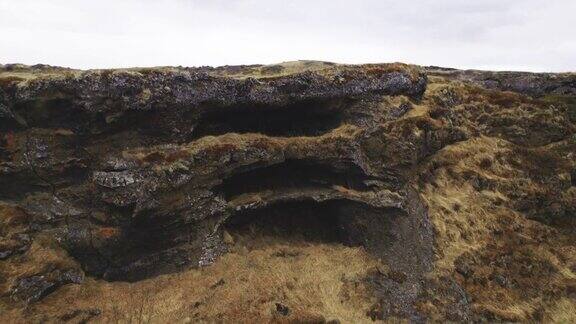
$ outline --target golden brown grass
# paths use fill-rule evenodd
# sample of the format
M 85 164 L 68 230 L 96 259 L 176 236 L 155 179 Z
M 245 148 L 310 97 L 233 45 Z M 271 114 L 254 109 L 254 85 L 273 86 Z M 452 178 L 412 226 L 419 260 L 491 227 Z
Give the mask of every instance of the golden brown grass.
M 363 280 L 370 271 L 374 271 L 377 262 L 371 259 L 362 248 L 352 248 L 334 244 L 285 243 L 270 237 L 259 237 L 262 248 L 249 250 L 240 242 L 254 239 L 235 237 L 236 245 L 231 248 L 231 252 L 209 267 L 166 275 L 134 283 L 107 282 L 88 279 L 82 286 L 74 285 L 65 286 L 32 307 L 34 314 L 56 314 L 63 315 L 78 309 L 100 309 L 103 313 L 94 319 L 98 322 L 151 323 L 180 322 L 228 322 L 233 323 L 276 322 L 319 322 L 337 319 L 344 323 L 354 323 L 371 322 L 365 314 L 373 302 Z M 0 316 L 11 321 L 26 321 L 18 311 L 12 310 Z M 276 302 L 289 308 L 288 316 L 280 315 L 276 310 Z
M 437 249 L 439 258 L 437 264 L 439 272 L 451 270 L 455 259 L 464 252 L 472 251 L 483 247 L 494 228 L 499 210 L 498 204 L 508 199 L 500 193 L 486 190 L 479 192 L 467 180 L 451 176 L 471 169 L 483 173 L 482 175 L 490 178 L 497 176 L 477 168 L 484 158 L 495 154 L 498 149 L 498 140 L 487 138 L 480 138 L 447 147 L 436 155 L 431 164 L 437 168 L 432 171 L 425 171 L 435 173 L 433 182 L 425 185 L 423 197 L 429 208 L 430 215 L 436 231 L 437 239 Z
M 528 165 L 536 155 L 542 153 L 537 149 L 527 153 L 528 158 L 519 153 L 516 146 L 503 140 L 486 137 L 481 137 L 449 146 L 437 153 L 423 168 L 420 176 L 425 178 L 423 192 L 436 233 L 437 260 L 433 276 L 448 276 L 456 278 L 473 300 L 471 307 L 474 313 L 497 320 L 512 321 L 547 320 L 557 322 L 570 317 L 567 310 L 570 304 L 568 300 L 559 300 L 566 290 L 576 287 L 576 275 L 573 271 L 576 260 L 576 247 L 570 237 L 547 225 L 531 220 L 513 208 L 514 195 L 529 195 L 543 191 L 541 184 L 531 178 L 535 165 Z M 537 164 L 542 168 L 538 174 L 554 176 L 552 170 L 561 170 L 563 166 L 555 166 L 552 161 Z M 456 263 L 463 261 L 472 272 L 462 275 L 456 271 Z M 507 283 L 498 285 L 494 276 L 501 276 Z M 517 158 L 519 163 L 509 163 Z

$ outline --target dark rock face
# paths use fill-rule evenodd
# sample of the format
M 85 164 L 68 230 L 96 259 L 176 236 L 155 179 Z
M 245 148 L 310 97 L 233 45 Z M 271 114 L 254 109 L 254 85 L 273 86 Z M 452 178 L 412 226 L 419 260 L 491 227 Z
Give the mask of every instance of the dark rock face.
M 37 301 L 44 297 L 61 286 L 66 284 L 73 283 L 80 284 L 83 280 L 83 273 L 75 269 L 62 270 L 56 269 L 54 271 L 29 277 L 21 278 L 17 280 L 16 284 L 12 289 L 12 297 L 16 300 L 28 302 L 28 303 Z
M 1 181 L 6 184 L 0 190 L 1 197 L 17 202 L 31 217 L 32 233 L 47 232 L 80 263 L 88 275 L 111 280 L 138 280 L 159 274 L 211 263 L 226 250 L 221 240 L 223 224 L 236 215 L 264 210 L 282 212 L 285 203 L 304 204 L 321 215 L 332 213 L 340 233 L 339 240 L 348 244 L 364 245 L 379 257 L 395 257 L 406 253 L 406 266 L 415 265 L 423 272 L 431 262 L 432 238 L 425 211 L 411 207 L 416 199 L 403 175 L 403 167 L 375 159 L 367 142 L 379 137 L 382 122 L 399 118 L 411 108 L 408 98 L 417 100 L 425 91 L 426 77 L 414 67 L 402 65 L 368 65 L 364 66 L 328 66 L 318 70 L 277 76 L 231 77 L 229 73 L 251 73 L 250 67 L 228 71 L 220 69 L 164 69 L 80 72 L 39 67 L 31 69 L 36 77 L 28 81 L 14 77 L 3 84 L 0 128 L 3 132 Z M 40 296 L 56 284 L 24 278 L 18 286 L 33 286 Z M 404 96 L 401 104 L 382 104 L 389 96 Z M 4 72 L 17 74 L 19 67 L 7 66 Z

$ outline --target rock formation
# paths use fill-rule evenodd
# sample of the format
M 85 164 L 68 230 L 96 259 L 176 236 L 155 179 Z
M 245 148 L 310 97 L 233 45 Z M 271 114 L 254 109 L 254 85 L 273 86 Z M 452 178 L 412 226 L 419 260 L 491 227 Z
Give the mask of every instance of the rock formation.
M 7 321 L 151 321 L 252 322 L 256 321 L 365 322 L 390 319 L 473 321 L 571 320 L 569 309 L 576 306 L 576 157 L 576 75 L 469 71 L 395 64 L 346 65 L 305 61 L 270 65 L 187 68 L 145 68 L 82 71 L 48 66 L 1 65 L 0 71 L 0 319 Z

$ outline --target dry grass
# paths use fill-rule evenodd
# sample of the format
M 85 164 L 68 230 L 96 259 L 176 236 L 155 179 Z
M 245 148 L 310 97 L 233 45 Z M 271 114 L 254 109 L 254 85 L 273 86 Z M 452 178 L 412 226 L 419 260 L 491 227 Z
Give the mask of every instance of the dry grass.
M 560 233 L 553 227 L 531 220 L 527 216 L 515 209 L 515 202 L 521 197 L 540 196 L 547 190 L 541 180 L 543 176 L 555 178 L 555 172 L 562 172 L 563 165 L 555 163 L 553 158 L 535 163 L 532 159 L 538 159 L 538 154 L 547 154 L 536 149 L 521 155 L 515 146 L 500 139 L 481 137 L 449 146 L 439 152 L 423 166 L 420 175 L 425 197 L 437 236 L 436 245 L 438 257 L 434 275 L 455 277 L 473 300 L 472 311 L 489 319 L 511 321 L 543 320 L 547 316 L 554 322 L 560 321 L 547 312 L 566 291 L 576 287 L 576 276 L 573 271 L 576 261 L 576 248 L 571 237 Z M 565 310 L 570 304 L 564 301 L 553 307 Z M 559 311 L 559 319 L 566 315 L 566 311 Z M 535 167 L 541 168 L 537 173 Z
M 287 244 L 272 238 L 259 238 L 267 242 L 261 248 L 249 251 L 240 242 L 248 238 L 236 238 L 236 244 L 230 253 L 224 256 L 213 265 L 205 268 L 176 274 L 165 275 L 135 283 L 112 283 L 90 279 L 81 286 L 69 285 L 58 290 L 33 307 L 33 314 L 53 314 L 61 316 L 79 309 L 100 309 L 102 313 L 95 319 L 99 322 L 136 322 L 140 323 L 183 322 L 229 322 L 240 323 L 297 321 L 302 322 L 319 322 L 337 319 L 344 323 L 356 323 L 369 322 L 366 312 L 373 303 L 368 290 L 363 281 L 369 272 L 374 270 L 377 263 L 368 256 L 362 248 L 351 248 L 335 244 Z M 16 311 L 10 311 L 1 316 L 12 321 L 29 321 Z M 277 303 L 288 307 L 289 311 L 286 316 L 276 311 Z
M 561 298 L 554 306 L 551 310 L 547 315 L 546 322 L 557 323 L 576 323 L 576 301 L 573 299 L 565 298 Z
M 439 152 L 421 172 L 421 176 L 433 177 L 433 181 L 425 185 L 423 196 L 427 203 L 437 236 L 437 249 L 439 256 L 437 263 L 439 271 L 448 271 L 452 269 L 454 260 L 464 252 L 473 251 L 483 247 L 494 229 L 499 212 L 504 212 L 497 205 L 506 200 L 505 196 L 498 192 L 489 190 L 479 191 L 470 184 L 463 176 L 470 170 L 481 173 L 479 177 L 498 178 L 497 174 L 482 169 L 477 166 L 482 164 L 486 156 L 493 156 L 497 151 L 507 150 L 497 146 L 503 142 L 494 139 L 486 138 L 480 138 L 450 146 Z

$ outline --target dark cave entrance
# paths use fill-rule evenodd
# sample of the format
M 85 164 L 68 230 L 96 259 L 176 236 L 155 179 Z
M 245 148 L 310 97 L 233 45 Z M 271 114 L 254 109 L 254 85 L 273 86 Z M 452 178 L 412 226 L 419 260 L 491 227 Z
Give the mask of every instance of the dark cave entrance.
M 340 243 L 342 238 L 338 218 L 335 213 L 335 204 L 319 203 L 312 201 L 299 201 L 297 202 L 282 202 L 264 208 L 253 210 L 245 210 L 237 213 L 230 217 L 224 225 L 224 229 L 234 236 L 243 238 L 244 244 L 254 248 L 267 241 L 286 242 Z
M 13 108 L 14 113 L 24 120 L 27 127 L 32 127 L 58 129 L 69 129 L 78 134 L 95 132 L 104 127 L 105 123 L 101 116 L 88 112 L 77 105 L 70 98 L 64 97 L 53 97 L 55 98 L 30 100 L 16 103 Z
M 407 216 L 402 210 L 395 208 L 376 208 L 362 203 L 346 200 L 333 200 L 321 202 L 311 200 L 280 202 L 258 209 L 250 209 L 237 212 L 224 223 L 223 228 L 244 246 L 253 249 L 270 244 L 279 243 L 283 244 L 314 243 L 342 244 L 348 246 L 363 246 L 371 253 L 378 254 L 390 247 L 397 238 L 394 227 L 399 218 Z
M 226 107 L 206 107 L 200 115 L 199 122 L 193 133 L 194 139 L 210 135 L 220 135 L 228 133 L 258 133 L 273 136 L 317 136 L 339 127 L 344 119 L 342 105 L 342 100 L 331 100 L 325 101 L 309 100 L 283 106 L 255 105 L 238 105 Z
M 343 162 L 333 163 L 323 163 L 316 161 L 292 160 L 283 161 L 285 162 L 263 167 L 250 168 L 239 172 L 223 180 L 222 184 L 215 188 L 215 191 L 221 192 L 227 200 L 244 193 L 251 193 L 269 191 L 282 191 L 295 190 L 307 188 L 321 188 L 330 187 L 336 185 L 359 191 L 364 191 L 369 189 L 371 178 L 365 175 L 364 171 L 359 167 L 352 163 Z

